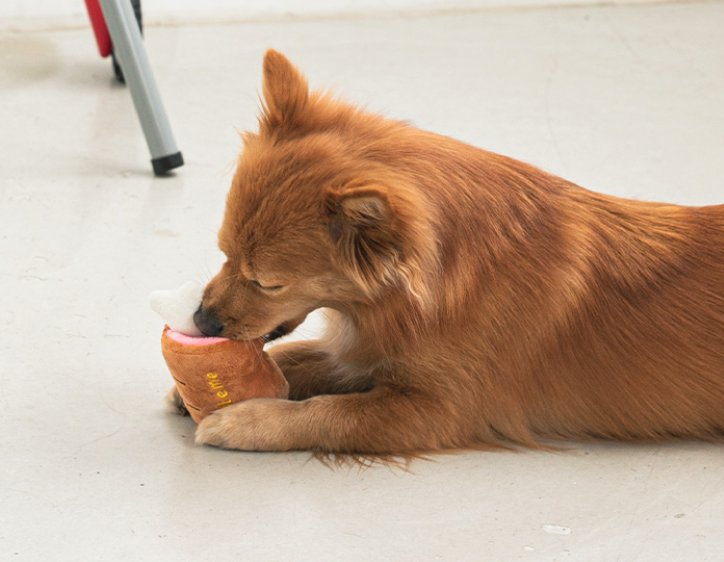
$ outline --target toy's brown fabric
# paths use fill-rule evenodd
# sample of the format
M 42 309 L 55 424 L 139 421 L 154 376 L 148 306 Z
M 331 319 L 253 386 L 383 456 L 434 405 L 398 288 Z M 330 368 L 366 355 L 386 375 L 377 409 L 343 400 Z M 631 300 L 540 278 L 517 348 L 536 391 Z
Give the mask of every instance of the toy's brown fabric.
M 249 342 L 229 340 L 202 346 L 186 345 L 172 339 L 167 334 L 169 329 L 166 325 L 162 337 L 162 352 L 171 373 L 176 382 L 181 398 L 194 421 L 198 423 L 211 412 L 235 402 L 252 398 L 288 398 L 288 384 L 277 365 L 263 350 L 264 341 L 260 339 Z

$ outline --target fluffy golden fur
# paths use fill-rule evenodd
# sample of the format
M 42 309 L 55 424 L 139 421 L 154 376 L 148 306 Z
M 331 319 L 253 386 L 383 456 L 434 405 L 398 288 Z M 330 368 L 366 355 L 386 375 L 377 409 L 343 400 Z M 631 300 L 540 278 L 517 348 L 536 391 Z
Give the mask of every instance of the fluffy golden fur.
M 290 331 L 313 309 L 328 308 L 330 321 L 326 335 L 318 341 L 282 344 L 270 350 L 290 384 L 291 400 L 252 400 L 231 406 L 205 419 L 198 428 L 196 442 L 244 450 L 312 450 L 316 452 L 407 455 L 447 449 L 516 444 L 535 446 L 542 440 L 601 438 L 628 440 L 677 438 L 716 439 L 724 432 L 724 205 L 696 208 L 634 201 L 596 194 L 524 163 L 369 113 L 319 92 L 310 92 L 306 80 L 280 53 L 268 51 L 263 62 L 264 103 L 258 133 L 246 133 L 218 242 L 229 260 L 208 286 L 198 320 L 203 329 L 239 340 Z

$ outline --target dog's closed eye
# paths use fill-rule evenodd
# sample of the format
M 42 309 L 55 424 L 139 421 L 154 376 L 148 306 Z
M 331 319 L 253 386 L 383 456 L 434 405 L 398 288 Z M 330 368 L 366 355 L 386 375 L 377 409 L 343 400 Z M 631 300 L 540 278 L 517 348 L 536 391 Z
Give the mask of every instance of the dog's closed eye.
M 255 280 L 251 280 L 250 283 L 255 287 L 263 291 L 273 292 L 282 290 L 286 287 L 282 285 L 266 286 L 262 285 L 259 281 Z

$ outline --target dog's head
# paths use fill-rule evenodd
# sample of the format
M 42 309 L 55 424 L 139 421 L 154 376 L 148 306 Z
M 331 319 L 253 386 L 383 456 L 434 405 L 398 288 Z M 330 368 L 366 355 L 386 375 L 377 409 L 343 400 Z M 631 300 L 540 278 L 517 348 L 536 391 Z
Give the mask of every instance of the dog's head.
M 206 288 L 203 302 L 194 319 L 202 332 L 238 339 L 251 339 L 261 336 L 274 337 L 290 332 L 313 310 L 321 307 L 344 308 L 377 299 L 388 290 L 422 300 L 426 290 L 423 280 L 425 269 L 431 267 L 435 245 L 427 220 L 428 213 L 423 201 L 400 179 L 383 155 L 390 135 L 406 126 L 365 112 L 318 92 L 310 92 L 306 80 L 283 55 L 270 50 L 264 58 L 263 81 L 264 101 L 258 133 L 245 133 L 244 146 L 233 180 L 218 241 L 228 260 Z

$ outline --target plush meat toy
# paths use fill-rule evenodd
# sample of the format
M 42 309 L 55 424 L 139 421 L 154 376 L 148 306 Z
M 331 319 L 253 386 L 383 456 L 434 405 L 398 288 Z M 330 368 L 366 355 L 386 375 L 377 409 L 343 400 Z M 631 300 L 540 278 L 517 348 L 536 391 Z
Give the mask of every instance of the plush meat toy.
M 195 422 L 199 422 L 212 411 L 242 400 L 253 398 L 288 398 L 288 385 L 277 365 L 263 350 L 264 341 L 260 339 L 245 342 L 215 337 L 205 337 L 193 323 L 193 314 L 197 310 L 203 295 L 203 287 L 190 281 L 175 291 L 156 291 L 151 294 L 151 306 L 167 323 L 161 338 L 162 352 L 186 408 Z

